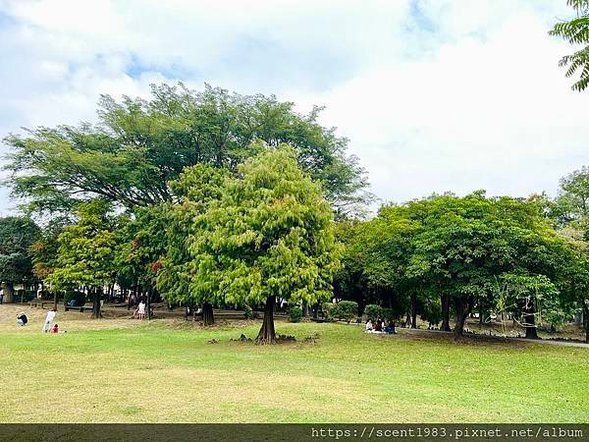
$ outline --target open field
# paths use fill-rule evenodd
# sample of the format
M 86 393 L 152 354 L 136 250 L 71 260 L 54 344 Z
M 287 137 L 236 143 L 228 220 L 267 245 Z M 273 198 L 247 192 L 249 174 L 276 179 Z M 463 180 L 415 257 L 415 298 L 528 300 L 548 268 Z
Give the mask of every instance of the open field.
M 2 390 L 0 397 L 0 422 L 575 422 L 589 422 L 589 399 L 587 391 L 589 349 L 513 342 L 491 342 L 469 339 L 457 344 L 446 334 L 413 334 L 402 330 L 395 337 L 364 334 L 361 327 L 341 324 L 277 323 L 277 332 L 297 336 L 297 343 L 265 346 L 229 341 L 243 334 L 254 338 L 260 323 L 253 321 L 234 321 L 206 329 L 182 320 L 170 319 L 149 322 L 126 319 L 89 320 L 86 313 L 59 311 L 57 321 L 67 333 L 56 335 L 39 333 L 46 310 L 0 305 L 0 371 Z M 31 325 L 21 328 L 15 325 L 15 315 L 22 309 L 30 313 Z M 304 342 L 304 338 L 316 333 L 320 336 L 316 342 Z

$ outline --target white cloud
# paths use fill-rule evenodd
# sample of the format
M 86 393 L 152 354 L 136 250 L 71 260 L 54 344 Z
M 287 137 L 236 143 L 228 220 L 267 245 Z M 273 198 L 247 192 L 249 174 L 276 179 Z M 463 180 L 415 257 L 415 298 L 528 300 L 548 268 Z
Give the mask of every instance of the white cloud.
M 570 15 L 564 3 L 547 0 L 481 0 L 333 1 L 150 1 L 142 0 L 85 2 L 61 0 L 23 1 L 0 1 L 0 85 L 0 133 L 4 135 L 23 126 L 70 124 L 93 119 L 99 94 L 147 96 L 150 82 L 181 80 L 198 89 L 204 81 L 243 93 L 272 93 L 300 104 L 302 110 L 314 104 L 327 105 L 321 121 L 339 127 L 338 133 L 351 138 L 351 149 L 367 168 L 374 192 L 383 199 L 400 201 L 446 190 L 462 193 L 486 187 L 490 194 L 526 195 L 535 191 L 554 191 L 560 177 L 588 162 L 583 140 L 589 135 L 582 116 L 588 94 L 573 93 L 556 61 L 571 48 L 547 35 L 547 31 L 557 19 Z M 0 192 L 0 212 L 6 212 L 7 203 Z

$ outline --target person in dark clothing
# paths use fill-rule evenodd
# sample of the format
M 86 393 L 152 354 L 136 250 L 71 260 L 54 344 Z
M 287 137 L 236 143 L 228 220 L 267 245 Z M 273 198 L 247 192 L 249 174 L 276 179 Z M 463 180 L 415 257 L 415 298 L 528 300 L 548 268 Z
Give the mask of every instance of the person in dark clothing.
M 25 313 L 23 312 L 21 312 L 17 317 L 17 323 L 18 325 L 23 326 L 27 325 L 28 321 L 28 319 Z
M 393 321 L 390 321 L 388 325 L 384 328 L 384 332 L 388 334 L 396 334 L 396 332 L 395 325 Z
M 378 332 L 382 332 L 382 323 L 381 319 L 377 319 L 377 320 L 373 325 L 373 331 Z

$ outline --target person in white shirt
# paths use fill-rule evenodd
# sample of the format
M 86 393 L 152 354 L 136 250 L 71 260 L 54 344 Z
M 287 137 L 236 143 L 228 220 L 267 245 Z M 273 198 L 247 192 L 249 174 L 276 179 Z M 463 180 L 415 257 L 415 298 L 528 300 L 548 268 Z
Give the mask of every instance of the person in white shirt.
M 138 306 L 137 311 L 137 315 L 138 319 L 144 319 L 145 317 L 145 313 L 146 305 L 142 299 Z
M 56 315 L 56 310 L 52 308 L 47 314 L 44 325 L 42 331 L 45 333 L 49 332 L 49 331 L 54 320 Z

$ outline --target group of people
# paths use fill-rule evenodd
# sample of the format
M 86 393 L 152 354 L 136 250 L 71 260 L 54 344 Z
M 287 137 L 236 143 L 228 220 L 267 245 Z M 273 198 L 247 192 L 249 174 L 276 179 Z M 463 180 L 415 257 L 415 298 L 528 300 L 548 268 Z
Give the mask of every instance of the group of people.
M 389 321 L 389 323 L 385 325 L 385 322 L 379 318 L 374 323 L 370 320 L 367 321 L 365 325 L 365 331 L 369 333 L 377 333 L 396 334 L 395 325 L 393 321 Z
M 56 314 L 56 309 L 51 309 L 47 314 L 42 330 L 43 333 L 49 333 L 47 332 L 55 333 L 59 333 L 59 327 L 57 323 L 53 324 Z M 25 312 L 20 312 L 17 316 L 17 325 L 21 326 L 25 326 L 30 322 Z

